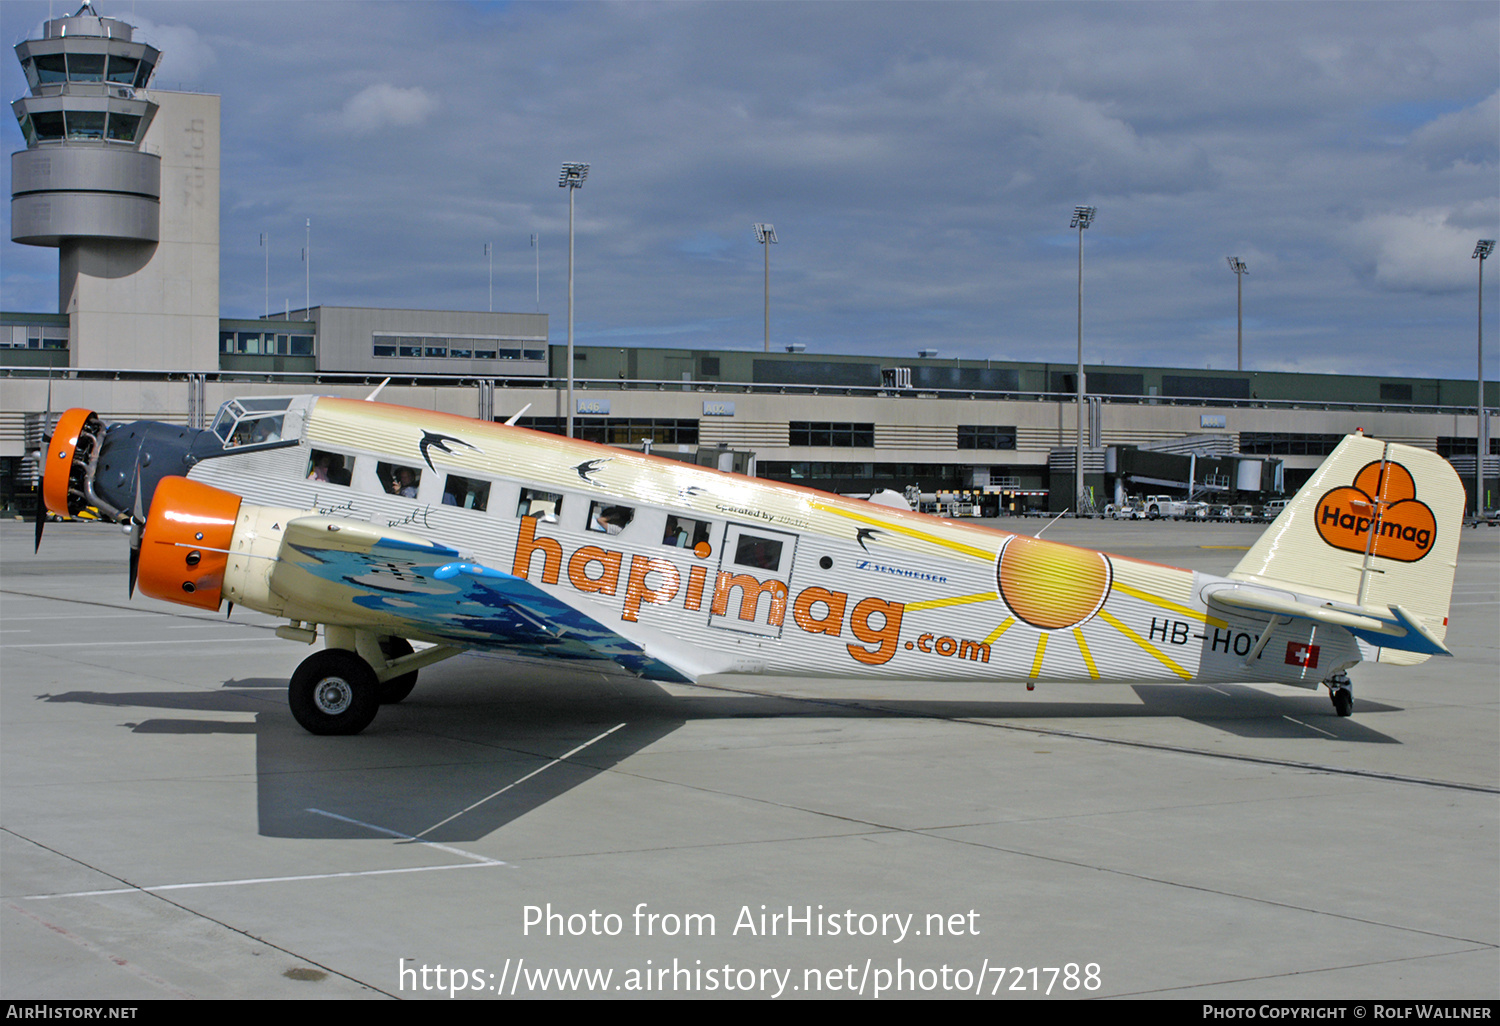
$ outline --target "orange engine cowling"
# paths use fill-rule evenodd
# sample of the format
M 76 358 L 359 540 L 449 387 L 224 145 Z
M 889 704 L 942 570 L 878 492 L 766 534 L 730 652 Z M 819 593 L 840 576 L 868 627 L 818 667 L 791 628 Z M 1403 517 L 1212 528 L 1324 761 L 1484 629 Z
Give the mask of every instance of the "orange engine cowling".
M 95 456 L 104 427 L 94 411 L 76 408 L 67 411 L 58 419 L 50 440 L 44 451 L 42 496 L 46 509 L 61 517 L 76 515 L 89 504 L 87 481 L 88 465 Z
M 181 477 L 164 477 L 157 486 L 142 537 L 137 587 L 145 594 L 157 599 L 214 610 L 220 605 L 226 565 L 241 501 L 238 495 Z

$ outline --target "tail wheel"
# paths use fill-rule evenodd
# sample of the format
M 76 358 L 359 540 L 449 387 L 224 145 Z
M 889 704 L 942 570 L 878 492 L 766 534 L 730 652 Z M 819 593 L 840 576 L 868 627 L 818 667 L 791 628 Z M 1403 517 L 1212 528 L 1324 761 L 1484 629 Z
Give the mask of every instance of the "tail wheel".
M 1346 718 L 1352 714 L 1353 702 L 1352 690 L 1346 687 L 1335 689 L 1329 694 L 1337 716 Z
M 290 708 L 296 721 L 311 733 L 319 735 L 352 735 L 360 733 L 373 719 L 380 705 L 380 685 L 372 668 L 354 652 L 340 649 L 326 649 L 309 657 L 300 664 L 290 680 L 288 695 Z
M 379 683 L 379 704 L 396 704 L 407 698 L 416 685 L 419 671 L 414 670 Z M 409 641 L 403 638 L 393 636 L 380 639 L 380 650 L 389 662 L 413 653 L 413 648 Z

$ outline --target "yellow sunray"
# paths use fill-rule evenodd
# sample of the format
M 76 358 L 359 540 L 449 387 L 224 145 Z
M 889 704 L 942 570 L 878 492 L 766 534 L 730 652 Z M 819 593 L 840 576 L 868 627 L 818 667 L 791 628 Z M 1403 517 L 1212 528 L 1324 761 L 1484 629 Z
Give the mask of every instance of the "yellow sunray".
M 1046 650 L 1048 639 L 1050 635 L 1043 633 L 1039 637 L 1034 659 L 1029 676 L 1032 680 L 1039 677 L 1045 650 Z
M 1015 617 L 1008 617 L 1005 621 L 1000 624 L 990 635 L 985 638 L 983 643 L 987 645 L 992 644 L 1012 626 L 1016 623 Z
M 1179 665 L 1125 624 L 1112 615 L 1107 610 L 1101 609 L 1098 615 L 1120 632 L 1184 679 L 1192 680 L 1192 674 Z
M 1100 679 L 1100 675 L 1084 636 L 1080 628 L 1075 628 L 1073 632 L 1083 659 L 1088 669 L 1092 679 Z
M 1114 589 L 1141 600 L 1179 613 L 1215 627 L 1226 628 L 1228 622 L 1130 586 L 1115 580 L 1112 585 Z
M 904 604 L 905 611 L 910 612 L 955 605 L 976 603 L 996 600 L 998 596 L 995 591 L 989 592 L 909 603 Z

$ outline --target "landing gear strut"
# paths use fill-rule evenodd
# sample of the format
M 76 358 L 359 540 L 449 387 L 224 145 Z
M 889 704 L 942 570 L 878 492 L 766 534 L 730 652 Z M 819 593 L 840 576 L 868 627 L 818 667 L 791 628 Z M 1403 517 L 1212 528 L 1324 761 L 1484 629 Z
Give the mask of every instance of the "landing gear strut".
M 380 704 L 396 704 L 407 698 L 417 683 L 418 671 L 413 670 L 407 673 L 382 681 L 379 686 Z M 379 642 L 381 651 L 387 661 L 392 661 L 413 654 L 413 648 L 409 641 L 403 638 L 392 636 L 383 638 Z
M 1330 697 L 1336 713 L 1340 717 L 1348 717 L 1352 714 L 1353 702 L 1352 685 L 1346 673 L 1339 671 L 1322 682 L 1329 690 Z

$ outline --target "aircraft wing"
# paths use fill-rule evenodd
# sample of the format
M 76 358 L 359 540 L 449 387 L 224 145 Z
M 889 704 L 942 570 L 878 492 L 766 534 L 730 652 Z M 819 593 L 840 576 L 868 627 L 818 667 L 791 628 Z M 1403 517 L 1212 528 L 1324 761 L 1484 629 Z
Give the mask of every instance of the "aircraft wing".
M 525 580 L 467 559 L 459 550 L 409 532 L 329 517 L 305 516 L 287 522 L 277 565 L 271 570 L 270 589 L 314 613 L 319 621 L 369 627 L 404 637 L 418 637 L 444 644 L 558 658 L 605 658 L 640 676 L 663 681 L 691 682 L 692 677 L 651 654 L 638 645 Z

